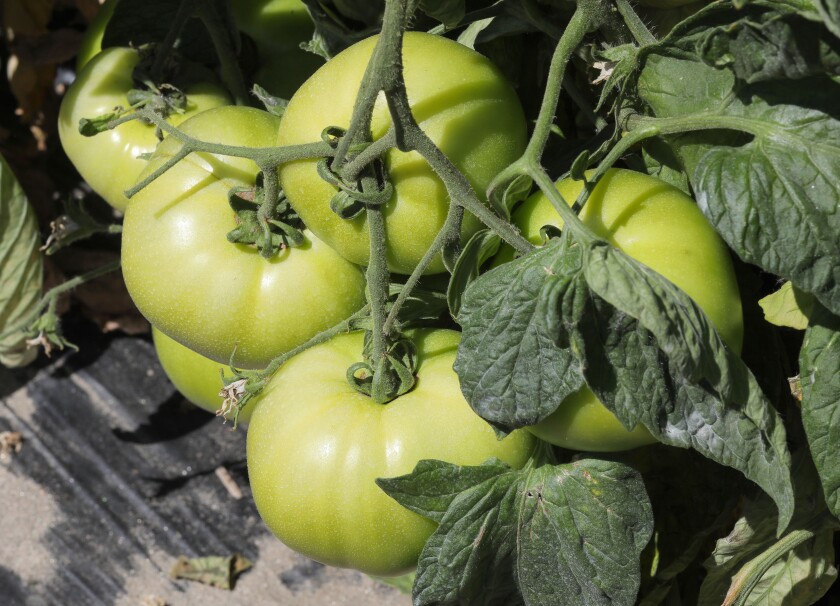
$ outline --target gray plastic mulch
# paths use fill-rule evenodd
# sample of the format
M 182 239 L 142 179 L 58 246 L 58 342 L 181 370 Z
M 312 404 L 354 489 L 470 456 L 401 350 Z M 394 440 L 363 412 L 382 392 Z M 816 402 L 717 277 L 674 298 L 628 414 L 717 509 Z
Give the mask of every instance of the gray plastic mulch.
M 19 432 L 23 438 L 23 447 L 0 464 L 0 603 L 4 606 L 63 605 L 129 605 L 140 606 L 302 604 L 408 605 L 410 598 L 359 573 L 327 567 L 293 553 L 273 537 L 262 524 L 249 493 L 244 453 L 245 433 L 188 404 L 163 375 L 149 340 L 121 335 L 100 335 L 88 325 L 68 329 L 82 351 L 40 359 L 34 366 L 14 371 L 0 368 L 0 432 Z M 253 568 L 240 576 L 232 592 L 168 576 L 178 557 L 227 556 L 239 552 L 253 562 Z M 235 499 L 216 474 L 224 467 L 244 495 Z

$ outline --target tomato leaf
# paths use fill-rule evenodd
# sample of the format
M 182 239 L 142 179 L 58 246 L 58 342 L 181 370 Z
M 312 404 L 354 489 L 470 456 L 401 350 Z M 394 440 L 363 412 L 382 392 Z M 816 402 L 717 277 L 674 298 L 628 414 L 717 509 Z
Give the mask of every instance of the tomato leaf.
M 410 476 L 387 481 L 401 490 L 391 494 L 402 504 L 421 512 L 430 500 L 444 495 L 450 501 L 444 514 L 434 513 L 440 524 L 420 555 L 413 600 L 416 605 L 515 603 L 586 606 L 634 604 L 640 581 L 639 555 L 651 537 L 653 524 L 651 509 L 640 474 L 625 464 L 588 458 L 578 462 L 523 471 L 509 471 L 495 462 L 486 468 L 460 468 L 441 462 L 423 462 Z M 461 492 L 452 498 L 448 480 L 458 477 Z
M 181 0 L 120 0 L 115 7 L 104 31 L 102 42 L 102 48 L 121 46 L 139 46 L 163 41 L 175 19 Z M 180 53 L 191 60 L 210 65 L 218 65 L 218 59 L 214 52 L 207 52 L 214 47 L 212 41 L 203 24 L 197 19 L 189 19 L 178 36 L 175 46 Z M 224 0 L 212 0 L 215 9 L 220 16 L 228 13 Z
M 484 229 L 474 234 L 463 248 L 455 263 L 447 289 L 446 296 L 450 314 L 457 320 L 461 305 L 462 296 L 468 285 L 478 277 L 482 265 L 497 252 L 501 241 L 500 237 L 490 230 Z
M 566 397 L 581 387 L 583 383 L 580 366 L 571 352 L 558 348 L 546 325 L 539 317 L 539 304 L 543 288 L 557 269 L 552 267 L 560 241 L 556 240 L 544 247 L 490 271 L 471 284 L 464 294 L 459 317 L 463 326 L 463 334 L 455 364 L 465 398 L 478 414 L 496 427 L 507 430 L 537 423 L 555 410 Z
M 744 601 L 739 603 L 772 606 L 785 602 L 793 592 L 796 596 L 795 604 L 815 604 L 836 579 L 837 570 L 834 566 L 833 534 L 838 528 L 837 521 L 824 514 L 825 507 L 815 470 L 806 453 L 799 453 L 794 464 L 797 496 L 796 512 L 789 530 L 789 535 L 807 530 L 813 531 L 814 536 L 793 549 L 784 549 L 785 537 L 777 540 L 776 533 L 777 523 L 773 505 L 765 495 L 746 501 L 742 517 L 738 519 L 729 535 L 717 541 L 714 551 L 705 564 L 707 574 L 700 589 L 698 606 L 719 606 L 729 596 L 740 590 L 745 573 L 760 574 L 758 582 Z M 775 562 L 764 572 L 752 570 L 762 557 L 775 552 Z M 737 574 L 742 580 L 735 584 Z
M 828 506 L 834 515 L 840 517 L 840 450 L 836 447 L 840 440 L 840 317 L 833 315 L 821 306 L 817 306 L 811 317 L 811 324 L 805 334 L 805 338 L 800 354 L 800 372 L 802 395 L 802 418 L 812 456 L 820 477 Z
M 703 41 L 699 46 L 707 63 L 720 67 L 729 66 L 738 79 L 751 83 L 774 79 L 798 79 L 815 74 L 840 72 L 840 45 L 821 23 L 812 20 L 817 15 L 804 12 L 781 14 L 776 11 L 762 11 L 750 19 L 742 18 L 729 27 L 717 27 L 697 37 Z M 695 41 L 689 36 L 684 39 L 683 45 Z
M 377 479 L 378 486 L 405 507 L 440 524 L 446 511 L 459 494 L 503 473 L 510 471 L 510 467 L 498 460 L 492 460 L 480 466 L 465 467 L 434 460 L 421 460 L 410 475 L 387 479 Z
M 776 292 L 762 298 L 759 302 L 767 321 L 775 325 L 788 327 L 800 330 L 804 330 L 808 325 L 808 317 L 811 313 L 814 305 L 813 297 L 796 289 L 791 282 L 785 282 Z
M 639 606 L 654 606 L 664 602 L 664 598 L 679 581 L 679 576 L 685 572 L 699 576 L 701 572 L 701 560 L 707 556 L 710 539 L 724 535 L 737 510 L 738 496 L 746 487 L 747 481 L 736 471 L 722 468 L 712 461 L 690 450 L 677 450 L 661 445 L 635 451 L 630 454 L 620 453 L 616 458 L 641 470 L 653 509 L 654 519 L 654 535 L 642 556 L 642 567 L 648 571 L 644 576 Z M 696 603 L 696 596 L 684 585 L 679 593 L 683 604 Z
M 420 0 L 419 5 L 420 10 L 430 17 L 438 21 L 451 28 L 456 26 L 463 18 L 465 14 L 465 0 Z
M 689 381 L 697 382 L 703 379 L 727 392 L 723 396 L 737 401 L 743 398 L 745 385 L 737 383 L 739 376 L 728 376 L 729 366 L 736 364 L 737 356 L 730 354 L 703 311 L 692 299 L 670 281 L 620 250 L 603 241 L 597 241 L 585 250 L 583 268 L 587 283 L 593 293 L 623 312 L 638 320 L 641 326 L 653 334 L 659 347 L 667 356 L 672 366 Z
M 836 211 L 840 187 L 840 123 L 836 115 L 840 85 L 825 77 L 800 78 L 796 87 L 785 81 L 772 80 L 779 75 L 774 67 L 759 74 L 755 71 L 766 66 L 760 61 L 733 66 L 741 80 L 767 80 L 747 86 L 738 83 L 735 72 L 710 66 L 709 62 L 729 64 L 724 45 L 705 47 L 701 60 L 688 42 L 694 40 L 697 46 L 710 35 L 699 26 L 695 38 L 687 37 L 680 47 L 664 45 L 646 59 L 638 81 L 638 92 L 658 118 L 692 117 L 706 128 L 726 128 L 731 133 L 740 131 L 752 137 L 709 137 L 699 143 L 687 145 L 676 138 L 672 143 L 686 167 L 701 209 L 735 252 L 746 261 L 792 281 L 799 289 L 813 294 L 834 313 L 840 313 L 840 252 L 836 234 L 840 232 L 840 214 Z M 829 67 L 823 63 L 813 64 L 804 54 L 798 58 L 807 63 L 797 73 L 807 75 Z M 750 51 L 756 57 L 767 50 L 759 43 L 743 47 L 740 52 Z
M 180 556 L 170 572 L 171 579 L 185 579 L 225 589 L 232 590 L 239 575 L 252 567 L 252 563 L 246 558 L 239 554 L 234 554 L 228 557 L 216 556 L 193 558 L 188 558 Z
M 30 348 L 26 342 L 29 327 L 26 321 L 41 295 L 43 280 L 42 258 L 39 252 L 40 238 L 36 217 L 21 187 L 5 160 L 0 155 L 0 277 L 0 364 L 11 367 L 22 366 L 32 361 L 37 354 L 37 348 Z
M 836 37 L 840 38 L 840 5 L 830 0 L 814 0 L 814 5 L 824 22 L 826 26 Z
M 546 308 L 546 325 L 560 332 L 559 344 L 568 339 L 569 349 L 580 361 L 588 386 L 629 430 L 641 422 L 661 443 L 696 450 L 708 458 L 738 470 L 770 494 L 779 507 L 780 533 L 792 515 L 793 496 L 789 469 L 790 461 L 783 422 L 763 393 L 757 381 L 738 356 L 727 349 L 700 308 L 687 295 L 669 281 L 610 245 L 597 241 L 587 248 L 582 258 L 586 285 L 560 289 Z

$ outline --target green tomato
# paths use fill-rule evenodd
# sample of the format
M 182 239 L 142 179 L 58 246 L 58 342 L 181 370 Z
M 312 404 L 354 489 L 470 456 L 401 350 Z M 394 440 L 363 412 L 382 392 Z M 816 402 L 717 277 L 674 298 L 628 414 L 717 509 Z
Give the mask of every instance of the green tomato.
M 597 235 L 662 275 L 681 288 L 703 309 L 727 345 L 739 353 L 744 333 L 740 296 L 729 251 L 692 199 L 676 188 L 654 177 L 628 170 L 612 169 L 598 182 L 580 214 L 580 219 Z M 656 441 L 642 425 L 629 431 L 598 400 L 587 386 L 564 401 L 555 412 L 542 422 L 527 428 L 540 438 L 557 445 L 576 450 L 609 451 L 625 450 Z M 513 214 L 513 221 L 532 243 L 539 244 L 541 226 L 550 225 L 562 228 L 563 222 L 547 198 L 540 192 L 524 202 Z M 566 179 L 557 183 L 557 188 L 568 203 L 573 203 L 583 188 L 583 182 Z
M 481 198 L 494 175 L 520 157 L 526 142 L 526 125 L 518 97 L 497 68 L 485 57 L 453 41 L 426 33 L 406 32 L 403 50 L 406 86 L 412 110 L 421 127 L 470 182 Z M 411 273 L 445 222 L 450 200 L 442 181 L 417 152 L 404 153 L 392 148 L 383 158 L 396 192 L 384 208 L 389 269 L 398 273 Z M 281 146 L 319 141 L 325 126 L 348 127 L 359 86 L 377 39 L 373 37 L 351 46 L 317 71 L 293 96 L 281 122 L 278 140 Z M 370 255 L 366 213 L 346 221 L 331 211 L 329 202 L 337 189 L 319 177 L 314 159 L 286 163 L 280 167 L 281 183 L 292 204 L 310 229 L 347 259 L 365 266 Z M 384 98 L 380 95 L 373 112 L 371 130 L 375 140 L 385 135 L 393 123 Z M 464 221 L 462 232 L 465 237 L 475 232 L 480 224 L 469 214 Z M 439 255 L 426 272 L 435 273 L 445 270 Z
M 123 229 L 122 264 L 126 287 L 140 311 L 154 326 L 191 349 L 218 362 L 242 368 L 262 368 L 275 357 L 290 350 L 351 315 L 364 305 L 365 282 L 362 269 L 348 262 L 307 231 L 303 246 L 282 249 L 275 257 L 265 260 L 254 247 L 229 243 L 225 235 L 238 225 L 228 202 L 228 191 L 235 186 L 253 186 L 259 170 L 252 160 L 202 153 L 189 155 L 140 192 L 127 208 Z M 268 147 L 275 141 L 278 119 L 267 112 L 251 108 L 227 106 L 205 112 L 180 125 L 185 134 L 210 142 L 251 147 Z M 178 153 L 182 144 L 171 136 L 163 141 L 149 161 L 141 179 Z
M 152 335 L 156 353 L 163 369 L 175 388 L 190 402 L 209 412 L 215 413 L 222 408 L 223 398 L 220 394 L 223 387 L 220 370 L 227 370 L 227 366 L 203 356 L 167 336 L 152 326 Z M 238 419 L 239 423 L 248 423 L 254 406 L 249 403 L 242 411 Z
M 232 5 L 235 17 L 240 28 L 254 40 L 257 47 L 260 67 L 254 76 L 255 81 L 273 95 L 287 99 L 291 97 L 304 81 L 325 63 L 320 56 L 302 49 L 300 45 L 310 40 L 314 32 L 314 25 L 305 4 L 300 0 L 236 0 Z
M 94 18 L 90 23 L 83 39 L 77 55 L 76 64 L 76 73 L 80 72 L 83 68 L 90 60 L 101 52 L 102 48 L 102 43 L 105 29 L 114 12 L 115 7 L 119 0 L 106 0 L 101 6 Z
M 79 121 L 83 118 L 93 118 L 112 112 L 116 106 L 128 107 L 127 93 L 134 87 L 132 73 L 139 60 L 138 51 L 129 48 L 115 47 L 106 49 L 94 57 L 77 76 L 61 103 L 58 121 L 58 132 L 65 152 L 80 174 L 98 194 L 116 209 L 123 211 L 129 202 L 123 192 L 133 184 L 147 163 L 138 156 L 154 151 L 158 143 L 155 126 L 134 120 L 92 137 L 85 137 L 79 131 Z M 173 113 L 166 119 L 175 126 L 206 109 L 229 104 L 231 99 L 222 88 L 207 78 L 203 70 L 197 70 L 191 84 L 185 85 L 183 91 L 187 96 L 187 109 L 182 113 Z
M 464 399 L 453 366 L 460 334 L 449 330 L 420 330 L 410 335 L 416 345 L 419 363 L 415 388 L 383 406 L 351 388 L 345 377 L 348 367 L 362 358 L 363 332 L 347 333 L 303 352 L 281 367 L 258 397 L 247 438 L 247 457 L 250 482 L 258 511 L 272 532 L 291 548 L 316 561 L 382 576 L 398 575 L 414 568 L 424 543 L 435 528 L 435 523 L 399 505 L 376 486 L 375 479 L 409 474 L 421 459 L 437 459 L 460 465 L 478 465 L 493 456 L 518 469 L 528 461 L 537 441 L 526 431 L 515 431 L 500 442 L 489 425 L 475 414 Z

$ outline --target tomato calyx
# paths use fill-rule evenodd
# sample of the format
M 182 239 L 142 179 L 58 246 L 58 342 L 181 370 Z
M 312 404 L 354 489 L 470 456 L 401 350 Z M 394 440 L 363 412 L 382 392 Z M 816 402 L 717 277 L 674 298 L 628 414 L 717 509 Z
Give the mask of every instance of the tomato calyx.
M 373 360 L 371 355 L 372 345 L 371 331 L 366 331 L 364 342 L 365 361 L 351 365 L 347 370 L 347 381 L 356 391 L 370 397 L 379 404 L 385 404 L 410 391 L 415 386 L 418 361 L 416 347 L 409 338 L 399 338 L 390 342 L 382 356 L 377 360 Z
M 223 386 L 218 395 L 223 399 L 223 403 L 215 415 L 221 417 L 226 421 L 231 420 L 235 429 L 237 427 L 240 414 L 252 399 L 262 391 L 268 381 L 264 371 L 244 371 L 231 367 L 233 375 L 229 377 L 225 375 L 224 371 L 220 370 Z
M 79 133 L 89 137 L 114 128 L 125 122 L 136 119 L 147 124 L 153 124 L 151 120 L 139 114 L 138 110 L 146 108 L 165 119 L 174 114 L 185 114 L 188 110 L 188 98 L 182 87 L 199 74 L 193 73 L 195 66 L 184 61 L 175 53 L 166 59 L 159 75 L 155 76 L 152 68 L 157 50 L 152 44 L 137 49 L 140 58 L 132 73 L 132 79 L 135 86 L 125 93 L 127 104 L 115 107 L 112 112 L 89 118 L 82 118 L 79 122 Z M 164 135 L 160 129 L 156 127 L 156 135 L 161 141 Z
M 227 234 L 228 242 L 254 246 L 264 258 L 271 258 L 284 248 L 301 246 L 305 240 L 303 233 L 304 225 L 282 192 L 278 188 L 276 200 L 268 200 L 268 189 L 262 186 L 262 173 L 259 174 L 257 184 L 252 187 L 235 187 L 231 189 L 228 196 L 230 205 L 236 215 L 237 227 Z

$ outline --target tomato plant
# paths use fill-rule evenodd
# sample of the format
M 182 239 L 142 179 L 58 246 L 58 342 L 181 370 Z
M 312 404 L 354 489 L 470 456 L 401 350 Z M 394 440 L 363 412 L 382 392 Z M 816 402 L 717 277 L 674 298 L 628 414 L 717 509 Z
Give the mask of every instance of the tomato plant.
M 534 449 L 535 440 L 526 432 L 516 432 L 499 442 L 490 427 L 472 412 L 459 391 L 458 378 L 451 369 L 460 336 L 455 331 L 427 330 L 411 334 L 418 356 L 417 387 L 383 406 L 353 389 L 345 378 L 347 368 L 361 357 L 363 334 L 359 332 L 339 336 L 292 358 L 276 373 L 257 400 L 248 434 L 247 451 L 249 475 L 256 505 L 267 525 L 283 542 L 304 555 L 330 565 L 355 568 L 371 574 L 394 575 L 411 570 L 435 524 L 401 507 L 375 485 L 375 479 L 409 473 L 420 459 L 439 459 L 460 465 L 476 465 L 494 456 L 517 468 L 525 464 Z
M 178 391 L 193 404 L 211 413 L 217 413 L 222 407 L 224 398 L 220 395 L 223 385 L 220 371 L 227 370 L 224 365 L 203 356 L 176 341 L 153 327 L 152 333 L 155 350 L 161 365 L 167 376 Z M 247 424 L 253 410 L 253 406 L 247 406 L 241 411 L 238 421 Z
M 161 331 L 210 359 L 247 368 L 263 367 L 274 357 L 293 348 L 356 311 L 364 302 L 364 276 L 358 267 L 346 261 L 307 231 L 303 245 L 285 248 L 268 261 L 253 247 L 228 242 L 225 235 L 238 225 L 228 201 L 228 191 L 235 186 L 253 186 L 259 170 L 252 160 L 193 153 L 141 192 L 126 210 L 122 247 L 123 271 L 128 290 L 141 312 Z M 219 143 L 256 147 L 269 146 L 276 138 L 277 118 L 257 109 L 228 106 L 204 112 L 181 125 L 183 132 Z M 140 177 L 150 173 L 177 153 L 182 143 L 174 139 L 163 140 Z
M 407 91 L 415 117 L 429 136 L 464 174 L 476 191 L 483 192 L 495 174 L 519 155 L 524 147 L 526 129 L 521 107 L 515 93 L 495 66 L 480 55 L 444 38 L 415 32 L 406 34 L 404 52 Z M 394 191 L 384 210 L 388 242 L 387 257 L 390 269 L 398 273 L 411 273 L 443 225 L 449 205 L 449 197 L 442 181 L 417 153 L 404 153 L 392 148 L 383 157 Z M 345 127 L 349 124 L 359 84 L 377 39 L 371 37 L 342 52 L 314 74 L 293 96 L 282 120 L 278 140 L 281 146 L 318 141 L 326 126 Z M 361 265 L 367 265 L 369 253 L 366 216 L 362 214 L 350 220 L 342 219 L 330 209 L 330 200 L 337 189 L 319 177 L 314 159 L 285 163 L 280 169 L 281 182 L 293 206 L 312 231 L 346 258 Z M 374 138 L 383 137 L 392 125 L 387 105 L 380 100 L 373 110 L 371 132 Z M 474 217 L 466 216 L 462 232 L 467 237 L 480 226 Z M 438 258 L 428 269 L 428 274 L 443 271 L 442 261 Z M 456 79 L 444 74 L 458 74 Z
M 232 371 L 223 407 L 233 421 L 254 410 L 247 445 L 250 480 L 259 512 L 281 540 L 310 558 L 380 574 L 396 574 L 417 565 L 414 604 L 607 604 L 833 603 L 840 492 L 837 414 L 840 336 L 840 124 L 836 12 L 827 0 L 689 3 L 653 0 L 640 8 L 627 0 L 578 0 L 574 2 L 248 1 L 155 0 L 156 16 L 139 0 L 120 0 L 112 33 L 151 42 L 162 32 L 156 57 L 201 56 L 211 40 L 217 51 L 213 65 L 239 106 L 250 104 L 232 24 L 222 17 L 232 11 L 263 63 L 290 77 L 303 63 L 300 44 L 330 59 L 293 94 L 289 105 L 260 95 L 270 113 L 242 107 L 214 107 L 172 127 L 153 107 L 177 106 L 178 94 L 168 90 L 124 114 L 168 133 L 145 164 L 122 225 L 102 225 L 73 203 L 50 238 L 49 251 L 86 235 L 122 232 L 122 266 L 129 291 L 156 329 Z M 59 295 L 117 265 L 112 263 L 47 292 L 15 326 L 14 342 L 65 346 L 57 315 Z M 586 176 L 555 183 L 550 175 Z
M 155 126 L 136 120 L 125 123 L 105 134 L 87 137 L 79 132 L 79 120 L 93 118 L 112 113 L 116 107 L 128 108 L 130 104 L 127 95 L 135 86 L 133 71 L 140 59 L 138 51 L 129 48 L 115 47 L 104 50 L 93 58 L 78 75 L 62 101 L 58 123 L 58 131 L 64 150 L 81 175 L 99 195 L 118 210 L 125 210 L 128 200 L 124 193 L 135 181 L 146 164 L 141 155 L 153 152 L 158 142 Z M 171 111 L 166 118 L 170 123 L 177 124 L 207 109 L 229 104 L 230 97 L 214 80 L 211 75 L 196 67 L 194 71 L 184 74 L 183 92 L 186 96 L 186 106 L 183 110 Z

